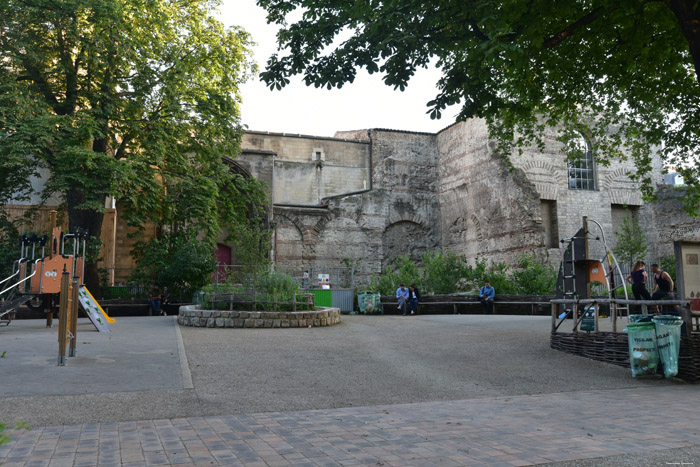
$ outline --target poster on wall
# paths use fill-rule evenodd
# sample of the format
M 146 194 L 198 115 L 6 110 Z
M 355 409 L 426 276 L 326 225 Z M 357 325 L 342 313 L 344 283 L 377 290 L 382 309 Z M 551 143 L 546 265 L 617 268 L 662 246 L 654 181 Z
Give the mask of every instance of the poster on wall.
M 685 298 L 691 302 L 691 309 L 695 311 L 700 311 L 700 243 L 682 242 L 677 242 L 676 247 L 676 261 L 680 260 L 681 267 L 676 269 L 680 274 L 678 286 L 683 291 Z
M 318 285 L 323 289 L 330 289 L 330 287 L 329 274 L 318 274 Z

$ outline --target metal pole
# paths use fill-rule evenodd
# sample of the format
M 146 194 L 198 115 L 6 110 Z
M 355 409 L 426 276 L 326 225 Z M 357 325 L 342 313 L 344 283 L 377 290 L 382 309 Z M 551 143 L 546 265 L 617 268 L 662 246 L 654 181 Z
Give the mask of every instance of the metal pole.
M 70 283 L 69 274 L 64 265 L 64 270 L 62 274 L 59 311 L 59 322 L 58 337 L 59 349 L 57 366 L 65 366 L 66 358 L 67 329 L 68 313 L 68 299 Z
M 77 344 L 77 321 L 78 315 L 79 293 L 79 281 L 77 276 L 74 276 L 72 280 L 71 303 L 71 309 L 69 326 L 70 336 L 69 352 L 68 357 L 74 357 L 78 354 L 76 350 Z
M 81 274 L 80 276 L 82 284 L 85 284 L 85 278 L 84 274 L 86 258 L 86 240 L 84 237 L 83 242 L 83 246 L 82 259 L 83 259 L 81 267 Z

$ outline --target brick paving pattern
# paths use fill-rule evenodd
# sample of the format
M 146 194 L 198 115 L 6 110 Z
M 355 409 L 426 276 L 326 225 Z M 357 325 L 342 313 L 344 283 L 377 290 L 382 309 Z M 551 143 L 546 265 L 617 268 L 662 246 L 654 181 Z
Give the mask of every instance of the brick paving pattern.
M 517 466 L 665 450 L 696 445 L 700 431 L 700 414 L 695 409 L 698 392 L 696 386 L 681 385 L 628 390 L 607 390 L 394 405 L 292 412 L 282 412 L 44 427 L 13 433 L 11 443 L 0 447 L 0 464 L 6 467 L 198 465 L 285 466 L 343 466 L 358 465 L 381 466 Z

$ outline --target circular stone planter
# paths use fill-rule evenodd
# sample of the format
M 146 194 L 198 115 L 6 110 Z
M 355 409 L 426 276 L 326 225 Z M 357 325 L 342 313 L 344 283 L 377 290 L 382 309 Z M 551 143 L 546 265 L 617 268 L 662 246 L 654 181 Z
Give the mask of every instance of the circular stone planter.
M 217 328 L 300 328 L 332 326 L 341 323 L 340 308 L 318 307 L 313 311 L 283 312 L 265 311 L 261 312 L 216 310 L 203 310 L 197 305 L 180 306 L 178 317 L 178 323 L 185 326 Z

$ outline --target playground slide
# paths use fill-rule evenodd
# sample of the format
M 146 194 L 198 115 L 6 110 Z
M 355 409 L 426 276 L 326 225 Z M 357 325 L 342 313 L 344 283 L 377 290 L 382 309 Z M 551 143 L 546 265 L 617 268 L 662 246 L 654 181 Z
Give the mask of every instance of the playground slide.
M 114 323 L 116 321 L 107 315 L 85 286 L 81 286 L 79 290 L 79 300 L 85 312 L 99 332 L 111 332 L 110 323 Z

